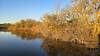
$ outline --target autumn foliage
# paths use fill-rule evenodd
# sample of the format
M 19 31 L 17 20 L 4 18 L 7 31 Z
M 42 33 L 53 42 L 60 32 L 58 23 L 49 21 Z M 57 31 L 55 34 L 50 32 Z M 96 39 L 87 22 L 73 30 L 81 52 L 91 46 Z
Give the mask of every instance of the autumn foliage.
M 98 47 L 98 34 L 100 34 L 100 20 L 98 16 L 99 15 L 95 13 L 98 12 L 99 12 L 99 7 L 97 3 L 99 3 L 98 0 L 78 0 L 76 1 L 75 1 L 71 7 L 67 8 L 60 9 L 58 12 L 58 10 L 51 13 L 47 13 L 42 16 L 44 17 L 42 17 L 40 22 L 33 20 L 30 19 L 26 20 L 21 20 L 21 21 L 11 25 L 9 28 L 9 31 L 16 32 L 30 32 L 30 34 L 37 35 L 41 35 L 46 38 L 52 38 L 57 40 L 59 39 L 63 41 L 66 41 L 79 44 L 82 45 L 80 44 L 87 46 L 85 47 L 94 48 Z

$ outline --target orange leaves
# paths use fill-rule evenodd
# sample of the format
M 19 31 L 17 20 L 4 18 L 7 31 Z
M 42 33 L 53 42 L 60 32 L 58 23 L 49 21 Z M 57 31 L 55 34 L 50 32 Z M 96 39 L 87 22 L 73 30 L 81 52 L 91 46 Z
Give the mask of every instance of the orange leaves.
M 100 17 L 100 12 L 96 12 L 96 14 L 95 12 L 96 18 Z

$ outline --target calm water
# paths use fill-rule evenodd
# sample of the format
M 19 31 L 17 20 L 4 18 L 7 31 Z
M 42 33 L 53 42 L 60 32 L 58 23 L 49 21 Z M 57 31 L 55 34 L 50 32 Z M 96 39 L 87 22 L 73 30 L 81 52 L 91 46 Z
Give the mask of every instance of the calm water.
M 52 40 L 52 41 L 49 39 L 42 39 L 37 37 L 33 37 L 28 33 L 13 33 L 13 34 L 9 32 L 0 32 L 0 56 L 96 56 L 96 53 L 94 51 L 90 51 L 86 48 L 85 47 L 74 44 L 63 42 L 59 40 L 58 41 Z
M 0 32 L 0 56 L 47 56 L 45 51 L 41 48 L 41 46 L 43 42 L 42 40 L 38 38 L 31 40 L 20 39 L 22 38 L 20 37 L 19 37 L 10 33 L 11 32 Z

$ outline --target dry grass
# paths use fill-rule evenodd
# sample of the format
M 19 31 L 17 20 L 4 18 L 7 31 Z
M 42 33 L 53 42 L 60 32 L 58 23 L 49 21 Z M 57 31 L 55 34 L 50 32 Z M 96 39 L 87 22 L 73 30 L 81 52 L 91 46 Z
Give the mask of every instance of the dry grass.
M 49 13 L 45 14 L 42 18 L 42 21 L 41 22 L 37 22 L 33 20 L 34 21 L 30 20 L 25 20 L 25 21 L 23 20 L 14 24 L 11 26 L 9 28 L 10 31 L 23 31 L 21 32 L 25 31 L 30 32 L 34 35 L 36 34 L 40 34 L 45 37 L 48 38 L 52 38 L 57 40 L 58 39 L 65 41 L 76 42 L 80 44 L 84 44 L 85 46 L 90 48 L 94 48 L 98 47 L 98 38 L 97 36 L 100 32 L 100 24 L 99 20 L 100 21 L 99 17 L 96 17 L 95 12 L 97 12 L 97 10 L 94 10 L 94 5 L 96 4 L 97 0 L 91 0 L 91 3 L 88 2 L 88 0 L 80 0 L 76 3 L 78 4 L 75 4 L 71 7 L 67 9 L 65 8 L 58 11 L 52 12 L 54 13 Z M 94 15 L 94 19 L 93 17 Z

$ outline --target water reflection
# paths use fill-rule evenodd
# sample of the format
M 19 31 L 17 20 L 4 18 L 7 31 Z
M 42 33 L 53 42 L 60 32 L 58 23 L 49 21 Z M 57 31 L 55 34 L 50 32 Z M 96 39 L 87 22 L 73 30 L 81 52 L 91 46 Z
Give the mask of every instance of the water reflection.
M 37 35 L 33 35 L 32 33 L 28 32 L 10 32 L 12 33 L 6 32 L 0 32 L 0 41 L 6 42 L 3 44 L 0 43 L 0 56 L 2 55 L 5 56 L 2 54 L 6 54 L 6 56 L 8 55 L 13 56 L 96 56 L 96 54 L 95 50 L 91 50 L 91 51 L 84 46 L 85 45 L 81 45 L 74 43 L 66 42 L 59 40 L 55 40 L 48 38 L 50 39 L 46 38 L 40 37 Z M 8 44 L 5 44 L 6 43 Z
M 26 40 L 24 39 L 29 40 L 34 39 L 38 37 L 29 32 L 10 32 L 14 35 L 16 35 L 22 39 L 23 39 Z
M 43 37 L 40 33 L 36 33 L 36 34 L 31 32 L 23 31 L 15 31 L 17 32 L 11 31 L 11 34 L 15 35 L 19 37 L 21 37 L 19 38 L 26 40 L 24 39 L 29 40 L 31 40 L 36 38 L 40 38 L 45 39 L 45 37 Z
M 84 46 L 72 43 L 68 42 L 66 42 L 58 40 L 46 40 L 46 42 L 44 42 L 42 46 L 43 46 L 44 50 L 48 53 L 48 56 L 96 56 L 96 53 L 94 51 L 90 51 L 86 48 Z
M 43 38 L 39 37 L 43 40 L 42 48 L 48 53 L 48 56 L 96 56 L 96 54 L 94 50 L 93 51 L 89 51 L 85 46 L 81 45 L 75 43 L 65 42 L 58 40 L 54 40 L 46 38 L 41 37 Z M 35 39 L 36 38 L 36 34 L 35 36 L 30 33 L 26 32 L 16 33 L 18 32 L 13 33 L 13 32 L 11 33 L 21 36 L 22 39 Z M 27 38 L 28 37 L 30 38 Z
M 37 38 L 33 40 L 32 39 L 30 40 L 19 39 L 22 37 L 19 38 L 19 37 L 8 32 L 0 32 L 0 56 L 46 56 L 46 55 L 45 51 L 41 48 L 42 44 L 42 40 L 38 38 Z M 27 38 L 28 38 L 28 37 L 27 36 Z

